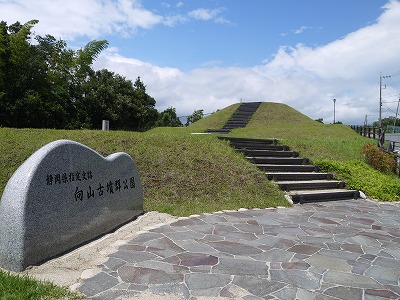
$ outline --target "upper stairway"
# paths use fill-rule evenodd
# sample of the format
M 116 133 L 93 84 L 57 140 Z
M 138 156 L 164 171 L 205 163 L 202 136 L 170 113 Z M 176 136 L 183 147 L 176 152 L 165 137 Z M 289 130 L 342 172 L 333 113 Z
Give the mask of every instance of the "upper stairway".
M 308 158 L 299 158 L 299 153 L 290 150 L 288 146 L 283 145 L 279 145 L 276 139 L 257 139 L 226 137 L 218 137 L 221 139 L 228 140 L 230 144 L 236 151 L 244 154 L 247 159 L 253 163 L 266 174 L 267 178 L 276 182 L 282 190 L 286 191 L 288 195 L 294 203 L 340 200 L 359 198 L 359 192 L 354 190 L 349 190 L 345 188 L 345 181 L 333 180 L 333 174 L 320 172 L 318 167 L 310 164 Z
M 250 119 L 256 110 L 258 109 L 262 102 L 247 102 L 245 103 L 241 103 L 241 104 L 232 116 L 227 122 L 221 129 L 207 129 L 206 132 L 210 133 L 225 134 L 229 133 L 232 129 L 246 127 Z

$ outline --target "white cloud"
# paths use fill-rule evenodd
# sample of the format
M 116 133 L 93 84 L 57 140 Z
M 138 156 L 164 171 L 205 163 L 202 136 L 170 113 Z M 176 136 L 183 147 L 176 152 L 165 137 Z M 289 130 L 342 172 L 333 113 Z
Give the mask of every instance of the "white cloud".
M 167 26 L 172 27 L 176 25 L 177 24 L 183 24 L 187 22 L 189 20 L 187 16 L 180 14 L 175 14 L 177 15 L 166 16 L 164 19 L 163 24 Z
M 226 8 L 219 7 L 221 8 L 209 9 L 201 8 L 190 11 L 187 15 L 191 18 L 197 20 L 206 21 L 213 20 L 216 24 L 231 25 L 235 26 L 236 24 L 228 20 L 224 17 L 220 15 L 225 9 Z
M 69 40 L 73 39 L 79 36 L 88 36 L 92 38 L 96 38 L 107 33 L 118 33 L 124 35 L 129 35 L 135 32 L 139 28 L 148 29 L 164 21 L 163 17 L 143 8 L 138 0 L 124 0 L 110 1 L 88 0 L 83 1 L 79 0 L 71 0 L 67 1 L 57 0 L 43 0 L 39 1 L 31 0 L 15 0 L 11 2 L 0 1 L 0 10 L 2 13 L 2 18 L 9 23 L 13 23 L 17 21 L 26 22 L 32 19 L 37 19 L 41 22 L 33 28 L 38 35 L 49 34 Z
M 97 67 L 106 67 L 134 80 L 137 76 L 141 76 L 149 93 L 156 99 L 158 108 L 162 110 L 170 106 L 175 107 L 179 115 L 189 115 L 196 109 L 204 109 L 206 114 L 240 101 L 263 101 L 282 102 L 290 105 L 314 119 L 322 118 L 327 122 L 333 122 L 333 98 L 337 98 L 336 107 L 336 120 L 348 123 L 363 124 L 366 113 L 376 120 L 379 107 L 379 72 L 383 71 L 390 75 L 400 70 L 400 2 L 392 1 L 385 6 L 385 10 L 375 23 L 349 34 L 343 38 L 323 46 L 312 48 L 300 44 L 294 47 L 281 47 L 273 58 L 260 65 L 249 68 L 224 68 L 210 67 L 184 72 L 174 68 L 162 68 L 132 59 L 124 58 L 115 53 L 108 52 L 101 56 L 96 64 Z M 207 11 L 197 11 L 197 17 L 205 19 L 212 16 Z
M 141 75 L 150 95 L 156 99 L 158 108 L 162 110 L 170 106 L 175 107 L 179 115 L 189 115 L 196 109 L 204 109 L 206 114 L 240 101 L 269 101 L 286 103 L 315 119 L 321 118 L 330 123 L 333 118 L 333 98 L 337 98 L 336 107 L 336 119 L 345 122 L 362 124 L 367 113 L 377 119 L 379 92 L 379 72 L 389 75 L 400 70 L 400 1 L 391 0 L 385 7 L 380 17 L 373 23 L 329 44 L 316 47 L 310 47 L 300 44 L 293 47 L 283 46 L 277 51 L 274 57 L 254 67 L 240 68 L 223 68 L 206 61 L 202 68 L 183 73 L 177 68 L 160 67 L 132 58 L 123 57 L 118 53 L 118 49 L 109 49 L 101 55 L 95 65 L 96 68 L 106 68 L 134 80 Z M 14 0 L 10 2 L 0 1 L 0 9 L 3 19 L 10 24 L 16 21 L 25 22 L 32 19 L 39 19 L 40 23 L 33 28 L 38 35 L 49 34 L 68 40 L 81 36 L 97 38 L 107 34 L 133 35 L 140 28 L 147 29 L 160 25 L 173 26 L 194 20 L 230 23 L 222 17 L 223 8 L 211 9 L 199 8 L 186 14 L 182 13 L 169 16 L 163 16 L 144 8 L 139 0 L 117 0 L 113 1 L 93 0 L 71 0 L 67 1 L 55 0 Z M 183 7 L 183 2 L 178 1 L 175 8 Z M 310 28 L 300 27 L 298 33 Z
M 301 26 L 301 27 L 295 30 L 293 30 L 294 34 L 300 34 L 304 32 L 304 31 L 313 28 L 311 27 L 305 26 Z
M 214 9 L 210 9 L 200 8 L 199 9 L 193 10 L 188 13 L 188 16 L 194 19 L 199 20 L 207 21 L 215 18 L 219 15 L 222 10 L 221 8 Z
M 191 19 L 198 20 L 207 21 L 211 20 L 219 24 L 232 24 L 220 15 L 224 8 L 209 9 L 201 8 L 191 11 L 188 14 L 178 13 L 163 16 L 142 7 L 142 0 L 115 0 L 111 1 L 97 0 L 71 0 L 67 1 L 59 0 L 10 0 L 6 1 L 0 1 L 0 10 L 2 14 L 2 20 L 6 21 L 11 24 L 17 21 L 24 23 L 33 19 L 38 19 L 40 22 L 34 28 L 36 34 L 41 35 L 50 34 L 56 37 L 66 40 L 73 40 L 79 37 L 84 36 L 95 39 L 108 34 L 121 35 L 124 37 L 128 37 L 136 33 L 137 29 L 150 29 L 157 25 L 164 25 L 172 27 L 178 24 L 183 24 L 187 22 Z M 180 1 L 176 3 L 175 7 L 179 9 L 183 7 L 184 3 Z M 165 7 L 170 8 L 170 4 L 165 2 L 160 4 Z

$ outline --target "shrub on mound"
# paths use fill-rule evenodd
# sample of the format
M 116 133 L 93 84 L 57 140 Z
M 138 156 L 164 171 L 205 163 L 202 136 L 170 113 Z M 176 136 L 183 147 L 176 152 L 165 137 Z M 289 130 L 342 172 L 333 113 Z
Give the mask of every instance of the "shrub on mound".
M 366 162 L 374 168 L 378 170 L 387 174 L 393 173 L 396 170 L 397 164 L 395 156 L 392 154 L 387 153 L 376 146 L 368 143 L 362 147 L 361 152 L 364 156 Z

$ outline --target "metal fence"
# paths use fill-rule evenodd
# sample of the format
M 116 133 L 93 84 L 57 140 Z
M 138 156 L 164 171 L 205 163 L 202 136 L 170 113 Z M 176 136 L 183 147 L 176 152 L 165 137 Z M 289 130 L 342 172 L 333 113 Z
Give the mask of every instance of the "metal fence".
M 382 134 L 384 135 L 384 133 L 380 128 L 367 126 L 359 126 L 351 125 L 350 127 L 354 130 L 359 134 L 366 137 L 376 139 L 380 139 Z

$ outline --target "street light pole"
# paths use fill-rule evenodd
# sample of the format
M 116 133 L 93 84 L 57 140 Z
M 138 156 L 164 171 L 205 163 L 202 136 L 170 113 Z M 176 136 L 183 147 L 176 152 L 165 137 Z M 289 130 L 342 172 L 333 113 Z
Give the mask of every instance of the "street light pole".
M 334 117 L 333 124 L 337 123 L 336 122 L 335 117 L 335 107 L 336 99 L 333 99 L 334 107 Z

